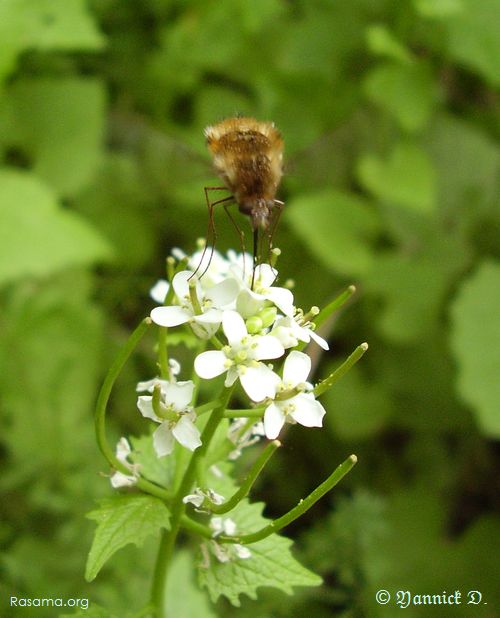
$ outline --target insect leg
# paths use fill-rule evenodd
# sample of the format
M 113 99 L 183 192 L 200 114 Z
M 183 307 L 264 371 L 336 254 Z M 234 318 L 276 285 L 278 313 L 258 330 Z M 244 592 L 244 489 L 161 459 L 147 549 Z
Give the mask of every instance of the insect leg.
M 200 261 L 195 270 L 189 279 L 191 279 L 200 269 L 203 263 L 210 240 L 212 241 L 211 246 L 211 253 L 206 266 L 199 277 L 203 277 L 210 265 L 215 247 L 217 236 L 214 219 L 214 207 L 222 203 L 223 204 L 234 199 L 232 195 L 213 202 L 210 201 L 209 195 L 209 191 L 218 191 L 223 190 L 227 191 L 227 187 L 205 187 L 204 189 L 207 206 L 209 213 L 209 218 L 207 230 L 207 237 Z
M 268 260 L 271 264 L 271 257 L 272 243 L 274 236 L 276 230 L 282 213 L 285 205 L 286 204 L 282 201 L 274 199 L 274 207 L 275 205 L 273 220 L 269 230 L 268 231 Z

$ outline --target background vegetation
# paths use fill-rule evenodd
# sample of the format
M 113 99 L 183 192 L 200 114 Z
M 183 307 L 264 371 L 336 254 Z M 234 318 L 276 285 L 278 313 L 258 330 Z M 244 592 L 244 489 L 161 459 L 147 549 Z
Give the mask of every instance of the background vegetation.
M 236 112 L 274 121 L 284 134 L 289 165 L 280 195 L 287 204 L 275 242 L 283 249 L 280 276 L 297 280 L 296 297 L 301 306 L 321 305 L 351 282 L 360 288 L 355 300 L 330 328 L 331 351 L 319 360 L 317 376 L 323 376 L 362 340 L 370 342 L 370 352 L 324 401 L 328 411 L 325 431 L 296 429 L 286 435 L 286 443 L 257 489 L 271 517 L 283 513 L 352 451 L 360 463 L 338 489 L 290 530 L 304 564 L 324 576 L 325 586 L 290 597 L 264 590 L 256 603 L 244 599 L 238 616 L 390 617 L 401 609 L 376 605 L 373 593 L 380 588 L 426 593 L 480 590 L 488 605 L 433 608 L 438 616 L 498 616 L 499 492 L 500 310 L 499 95 L 500 73 L 499 0 L 121 0 L 2 0 L 0 7 L 0 245 L 1 525 L 1 616 L 34 615 L 5 607 L 9 595 L 85 597 L 124 616 L 147 598 L 154 546 L 120 552 L 92 585 L 85 584 L 82 574 L 94 524 L 83 517 L 109 489 L 104 462 L 93 441 L 92 411 L 96 393 L 109 362 L 134 325 L 152 308 L 147 290 L 164 272 L 164 259 L 175 245 L 191 251 L 207 229 L 203 187 L 214 182 L 203 140 L 203 127 Z M 154 375 L 149 342 L 144 344 L 118 385 L 111 412 L 114 436 L 143 434 L 145 426 L 135 408 L 134 382 Z M 235 615 L 223 602 L 214 610 L 190 593 L 189 564 L 182 564 L 186 577 L 176 583 L 180 599 L 191 598 L 195 608 L 182 603 L 176 616 Z M 233 229 L 219 213 L 220 250 L 238 244 Z M 422 607 L 407 608 L 405 616 L 423 616 Z

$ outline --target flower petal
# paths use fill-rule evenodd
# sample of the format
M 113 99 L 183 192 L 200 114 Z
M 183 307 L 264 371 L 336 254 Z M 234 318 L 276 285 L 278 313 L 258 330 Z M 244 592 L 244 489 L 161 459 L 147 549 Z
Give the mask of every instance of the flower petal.
M 313 339 L 322 349 L 326 350 L 329 350 L 329 345 L 325 339 L 324 339 L 311 329 L 309 329 L 309 333 L 312 340 Z
M 254 358 L 257 360 L 280 358 L 284 353 L 284 348 L 281 342 L 275 337 L 271 335 L 257 336 L 254 339 L 256 346 L 254 350 Z
M 184 411 L 191 402 L 194 389 L 194 383 L 190 380 L 188 381 L 183 381 L 171 383 L 167 383 L 164 389 L 165 401 L 168 404 L 172 404 L 175 410 L 178 412 Z
M 311 368 L 311 360 L 309 356 L 299 351 L 293 350 L 289 355 L 285 361 L 283 371 L 283 381 L 287 388 L 292 388 L 298 385 L 298 384 L 306 382 Z
M 172 281 L 172 285 L 178 300 L 182 303 L 184 299 L 189 298 L 189 281 L 193 276 L 193 272 L 189 270 L 184 270 L 186 271 L 181 271 L 175 275 Z M 201 287 L 198 280 L 196 279 L 196 292 L 199 299 L 202 298 L 202 292 Z
M 225 363 L 227 359 L 223 352 L 216 350 L 203 352 L 196 357 L 194 364 L 195 371 L 199 377 L 206 379 L 210 379 L 222 374 L 227 370 Z
M 166 307 L 157 307 L 152 310 L 150 316 L 154 323 L 160 326 L 167 327 L 173 327 L 187 322 L 192 317 L 190 311 L 178 306 L 170 306 Z
M 170 287 L 170 284 L 165 279 L 159 279 L 156 283 L 150 290 L 149 294 L 152 299 L 159 304 L 163 304 Z
M 293 304 L 294 300 L 292 292 L 289 289 L 277 287 L 271 287 L 266 291 L 265 297 L 270 300 L 287 316 L 293 316 L 294 308 Z
M 275 395 L 277 385 L 280 381 L 279 377 L 270 369 L 266 365 L 259 363 L 257 367 L 246 367 L 244 372 L 240 376 L 240 381 L 243 388 L 249 397 L 255 402 L 259 402 L 268 397 L 271 398 Z
M 217 324 L 217 325 L 221 323 L 222 319 L 223 312 L 219 309 L 211 308 L 201 314 L 193 316 L 193 318 L 196 322 L 204 324 Z
M 127 462 L 127 458 L 131 453 L 131 448 L 129 443 L 125 437 L 121 437 L 117 443 L 116 448 L 116 457 L 119 461 L 125 465 L 130 465 L 128 461 Z
M 143 417 L 148 418 L 156 422 L 162 423 L 162 421 L 155 413 L 153 409 L 152 400 L 152 396 L 139 396 L 137 402 L 137 406 Z
M 137 478 L 134 476 L 129 476 L 124 474 L 119 471 L 114 472 L 110 478 L 110 481 L 113 488 L 117 488 L 131 486 L 137 482 Z
M 167 422 L 163 422 L 153 434 L 153 445 L 158 457 L 162 457 L 168 455 L 173 451 L 174 445 L 174 438 L 171 430 Z
M 267 439 L 275 439 L 279 434 L 285 422 L 285 416 L 281 409 L 275 403 L 271 403 L 266 409 L 264 415 L 264 428 Z
M 235 279 L 229 278 L 219 283 L 208 290 L 205 295 L 205 298 L 211 300 L 216 308 L 224 307 L 234 301 L 239 291 L 239 286 Z
M 240 343 L 243 338 L 248 335 L 245 323 L 240 314 L 233 310 L 229 310 L 224 312 L 222 320 L 222 324 L 224 332 L 228 341 L 231 346 Z
M 200 431 L 194 424 L 187 415 L 183 415 L 172 429 L 172 433 L 176 440 L 183 446 L 192 451 L 199 447 L 202 443 L 200 439 Z
M 168 382 L 158 377 L 156 377 L 150 380 L 138 382 L 136 388 L 136 392 L 148 392 L 152 393 L 156 384 L 159 384 L 162 391 L 164 387 Z M 169 362 L 174 359 L 170 359 Z
M 236 304 L 236 309 L 241 316 L 246 319 L 259 313 L 259 311 L 263 308 L 265 301 L 265 297 L 252 291 L 247 289 L 242 289 L 237 297 Z
M 263 288 L 267 288 L 271 286 L 274 281 L 275 281 L 278 274 L 278 271 L 269 264 L 264 263 L 258 265 L 255 269 L 255 279 L 258 285 L 259 285 Z
M 315 400 L 312 394 L 303 393 L 296 396 L 291 400 L 295 404 L 296 410 L 290 413 L 290 414 L 295 421 L 306 427 L 322 427 L 323 423 L 323 418 L 326 412 L 322 404 Z

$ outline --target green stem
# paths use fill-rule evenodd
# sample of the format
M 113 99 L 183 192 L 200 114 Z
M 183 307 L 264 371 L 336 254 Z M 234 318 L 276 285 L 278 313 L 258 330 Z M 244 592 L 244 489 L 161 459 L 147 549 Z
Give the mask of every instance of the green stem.
M 313 320 L 317 327 L 318 327 L 328 319 L 332 314 L 343 306 L 351 296 L 355 293 L 356 289 L 354 285 L 351 285 L 339 295 L 332 300 L 327 306 L 322 309 L 319 313 Z
M 244 409 L 226 410 L 223 415 L 224 418 L 261 418 L 266 406 L 259 406 L 259 407 L 248 409 Z
M 357 463 L 357 456 L 351 455 L 341 464 L 336 469 L 328 478 L 304 499 L 300 500 L 297 506 L 281 517 L 275 520 L 257 532 L 245 535 L 232 537 L 226 536 L 218 536 L 218 542 L 247 544 L 254 543 L 261 540 L 282 529 L 301 516 L 338 483 L 352 468 Z
M 196 407 L 194 410 L 197 416 L 198 417 L 208 412 L 210 412 L 216 407 L 221 404 L 219 399 L 216 399 Z
M 213 532 L 206 526 L 200 523 L 193 520 L 184 514 L 181 518 L 181 527 L 200 536 L 204 538 L 211 539 L 213 538 Z
M 274 440 L 267 445 L 254 463 L 251 469 L 243 481 L 241 486 L 229 500 L 223 504 L 217 505 L 206 499 L 204 506 L 207 506 L 213 513 L 220 514 L 226 513 L 232 510 L 240 501 L 246 497 L 262 470 L 270 458 L 281 445 L 278 440 Z
M 368 348 L 368 343 L 361 343 L 354 351 L 341 365 L 324 380 L 318 383 L 313 390 L 315 397 L 319 397 L 336 382 L 348 372 L 352 367 L 364 354 Z
M 170 376 L 168 357 L 167 338 L 168 328 L 164 327 L 159 327 L 158 338 L 158 363 L 160 372 L 160 376 L 162 379 L 169 380 Z
M 168 572 L 177 538 L 186 506 L 182 501 L 184 496 L 188 494 L 192 487 L 195 478 L 198 462 L 205 457 L 211 441 L 220 422 L 223 417 L 223 413 L 229 401 L 233 388 L 225 388 L 220 400 L 220 404 L 211 414 L 201 436 L 202 445 L 194 451 L 190 461 L 171 506 L 171 530 L 163 532 L 157 558 L 152 590 L 152 602 L 156 608 L 157 614 L 161 618 L 165 603 L 166 586 Z
M 130 336 L 126 344 L 121 350 L 113 362 L 107 374 L 102 386 L 97 400 L 95 412 L 95 426 L 96 438 L 99 448 L 111 467 L 127 475 L 131 474 L 130 469 L 118 460 L 106 437 L 106 417 L 107 405 L 115 382 L 117 378 L 131 354 L 151 324 L 151 320 L 148 316 L 136 328 Z M 145 479 L 138 478 L 136 486 L 145 492 L 153 495 L 163 500 L 168 500 L 171 496 L 167 491 L 150 482 Z

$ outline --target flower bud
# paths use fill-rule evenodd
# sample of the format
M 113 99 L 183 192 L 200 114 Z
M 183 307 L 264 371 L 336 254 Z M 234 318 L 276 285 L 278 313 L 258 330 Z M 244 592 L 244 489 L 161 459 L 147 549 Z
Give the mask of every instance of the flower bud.
M 246 324 L 247 330 L 249 334 L 256 334 L 260 332 L 264 326 L 261 318 L 257 316 L 252 316 L 254 317 L 249 318 L 246 320 Z
M 262 323 L 262 327 L 265 328 L 272 325 L 276 319 L 277 311 L 277 307 L 266 307 L 259 312 L 259 317 Z

